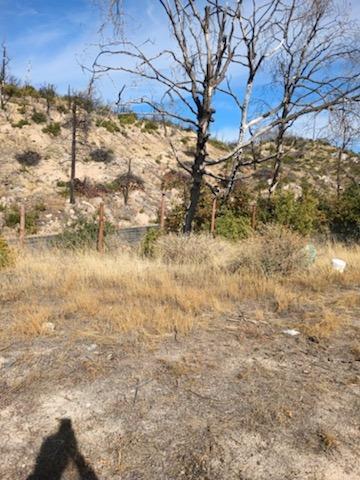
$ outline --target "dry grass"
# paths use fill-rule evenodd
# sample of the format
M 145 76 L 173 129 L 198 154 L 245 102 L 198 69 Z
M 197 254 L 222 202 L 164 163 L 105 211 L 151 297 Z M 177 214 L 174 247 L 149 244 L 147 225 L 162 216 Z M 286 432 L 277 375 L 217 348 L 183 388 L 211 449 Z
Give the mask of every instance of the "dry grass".
M 1 321 L 3 337 L 32 337 L 49 333 L 43 326 L 49 322 L 55 323 L 55 334 L 66 331 L 76 335 L 107 339 L 124 332 L 131 332 L 151 338 L 176 332 L 185 334 L 195 327 L 203 325 L 211 315 L 224 314 L 236 310 L 242 302 L 256 301 L 255 319 L 262 320 L 267 310 L 285 316 L 289 324 L 292 313 L 296 318 L 296 323 L 305 333 L 319 337 L 328 337 L 335 333 L 359 305 L 356 287 L 360 282 L 360 247 L 346 248 L 342 246 L 323 247 L 320 251 L 318 261 L 309 269 L 284 276 L 279 274 L 265 275 L 243 267 L 232 271 L 230 267 L 245 247 L 247 258 L 252 256 L 251 243 L 236 245 L 211 240 L 208 252 L 200 258 L 196 253 L 205 249 L 207 238 L 174 239 L 165 236 L 160 247 L 163 252 L 158 260 L 147 260 L 131 254 L 117 253 L 100 256 L 94 252 L 82 253 L 73 253 L 58 251 L 43 252 L 40 262 L 38 255 L 30 253 L 20 255 L 15 266 L 11 266 L 0 273 L 1 286 L 0 301 L 4 305 Z M 344 258 L 349 266 L 344 275 L 333 272 L 329 266 L 334 255 Z

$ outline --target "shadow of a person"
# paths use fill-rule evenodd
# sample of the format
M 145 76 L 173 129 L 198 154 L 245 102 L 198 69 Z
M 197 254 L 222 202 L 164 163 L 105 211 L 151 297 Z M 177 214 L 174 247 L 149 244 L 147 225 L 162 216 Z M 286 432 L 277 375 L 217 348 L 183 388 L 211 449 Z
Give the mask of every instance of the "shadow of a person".
M 77 468 L 79 480 L 98 480 L 98 478 L 93 470 L 87 463 L 85 459 L 79 451 L 74 431 L 72 425 L 71 419 L 65 418 L 60 420 L 60 425 L 58 431 L 54 434 L 44 439 L 37 457 L 33 473 L 26 480 L 60 480 L 71 460 Z

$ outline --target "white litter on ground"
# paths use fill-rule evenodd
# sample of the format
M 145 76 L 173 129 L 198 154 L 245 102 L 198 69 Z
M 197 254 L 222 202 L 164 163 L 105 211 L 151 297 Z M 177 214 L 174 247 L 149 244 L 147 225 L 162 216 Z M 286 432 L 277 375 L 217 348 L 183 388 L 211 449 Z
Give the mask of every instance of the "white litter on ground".
M 286 329 L 285 331 L 284 329 L 282 333 L 292 336 L 296 336 L 300 334 L 300 332 L 294 329 Z
M 340 272 L 341 273 L 343 273 L 346 267 L 346 262 L 343 260 L 337 258 L 333 258 L 332 261 L 332 265 L 333 269 Z

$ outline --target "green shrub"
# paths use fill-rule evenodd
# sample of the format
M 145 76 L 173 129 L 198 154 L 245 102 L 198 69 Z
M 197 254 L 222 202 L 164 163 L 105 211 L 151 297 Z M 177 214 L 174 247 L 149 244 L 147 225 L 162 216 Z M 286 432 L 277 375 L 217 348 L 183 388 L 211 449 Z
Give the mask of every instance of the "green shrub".
M 216 221 L 216 234 L 227 239 L 232 240 L 237 240 L 247 238 L 251 232 L 250 221 L 248 217 L 236 216 L 233 212 L 229 210 L 223 214 L 218 217 Z
M 113 151 L 109 149 L 103 148 L 98 148 L 90 152 L 90 159 L 96 162 L 109 163 L 114 159 Z
M 59 113 L 62 114 L 67 114 L 69 112 L 68 108 L 64 105 L 63 104 L 59 104 L 56 108 Z
M 10 98 L 15 97 L 21 97 L 20 88 L 18 85 L 12 84 L 11 83 L 9 84 L 4 85 L 3 90 L 4 94 L 8 97 Z
M 39 89 L 39 96 L 45 99 L 46 101 L 47 108 L 47 112 L 49 115 L 51 106 L 54 104 L 56 97 L 56 89 L 54 85 L 50 84 L 46 84 Z
M 106 129 L 109 133 L 115 133 L 120 132 L 120 130 L 118 126 L 111 120 L 97 120 L 96 125 L 98 127 L 102 127 Z
M 37 152 L 29 150 L 15 155 L 16 160 L 22 165 L 27 166 L 34 166 L 38 165 L 41 159 L 41 155 Z
M 17 123 L 13 124 L 12 125 L 13 128 L 17 128 L 21 129 L 25 126 L 30 125 L 30 124 L 27 120 L 21 119 L 23 120 L 19 120 Z
M 341 239 L 347 241 L 360 241 L 360 185 L 352 184 L 346 188 L 339 199 L 334 199 L 329 202 L 323 208 L 327 217 L 330 227 L 330 231 Z
M 26 113 L 26 106 L 24 105 L 20 106 L 18 109 L 18 113 L 22 115 L 25 115 Z
M 31 235 L 37 233 L 38 227 L 39 214 L 39 210 L 35 209 L 29 210 L 26 211 L 25 218 L 25 225 L 26 233 Z M 10 228 L 16 228 L 20 223 L 20 212 L 19 207 L 13 206 L 5 210 L 5 225 Z
M 231 149 L 228 143 L 219 140 L 215 138 L 210 138 L 209 140 L 209 144 L 216 148 L 221 150 L 228 151 Z
M 324 218 L 319 206 L 319 202 L 316 196 L 308 187 L 304 186 L 302 195 L 298 199 L 292 191 L 278 191 L 269 199 L 263 199 L 258 201 L 259 220 L 264 223 L 273 222 L 286 226 L 303 235 L 308 235 L 319 229 L 323 225 Z
M 31 118 L 33 122 L 37 124 L 46 123 L 47 119 L 46 115 L 44 113 L 35 111 L 34 112 Z
M 51 123 L 44 128 L 42 130 L 43 133 L 46 133 L 50 135 L 51 136 L 56 137 L 60 135 L 61 131 L 61 126 L 59 122 L 53 122 L 55 123 Z
M 154 257 L 155 253 L 156 242 L 157 242 L 161 235 L 161 230 L 157 228 L 152 228 L 148 229 L 143 239 L 142 240 L 140 250 L 142 255 L 146 257 Z
M 143 132 L 148 133 L 153 133 L 157 131 L 159 127 L 157 123 L 151 120 L 148 120 L 147 122 L 146 120 L 143 126 Z
M 90 220 L 84 217 L 81 217 L 63 231 L 54 242 L 57 247 L 74 250 L 81 249 L 92 249 L 96 247 L 96 245 L 98 234 L 98 222 L 96 218 Z M 109 222 L 105 222 L 105 231 L 104 229 L 105 238 L 115 232 L 115 227 Z
M 10 265 L 13 261 L 13 256 L 11 251 L 6 241 L 0 236 L 0 269 L 4 268 Z
M 31 97 L 35 98 L 39 98 L 39 93 L 36 88 L 31 85 L 25 85 L 25 86 L 18 88 L 18 92 L 19 96 L 24 97 L 30 96 Z
M 137 114 L 134 112 L 129 112 L 127 113 L 119 114 L 118 117 L 120 124 L 125 126 L 126 125 L 131 125 L 136 123 L 138 119 Z
M 57 179 L 56 186 L 62 188 L 67 187 L 69 182 L 68 181 L 58 180 Z

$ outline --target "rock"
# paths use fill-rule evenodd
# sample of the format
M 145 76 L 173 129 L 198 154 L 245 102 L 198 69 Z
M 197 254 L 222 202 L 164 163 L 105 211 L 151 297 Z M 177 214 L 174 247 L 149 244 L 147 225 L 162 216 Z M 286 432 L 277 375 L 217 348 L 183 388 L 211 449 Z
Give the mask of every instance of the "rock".
M 88 351 L 95 351 L 97 348 L 97 344 L 92 344 L 86 347 Z
M 0 356 L 0 368 L 5 367 L 9 360 L 4 357 Z
M 44 322 L 41 326 L 41 331 L 44 333 L 53 333 L 55 331 L 55 327 L 54 323 L 50 322 Z

